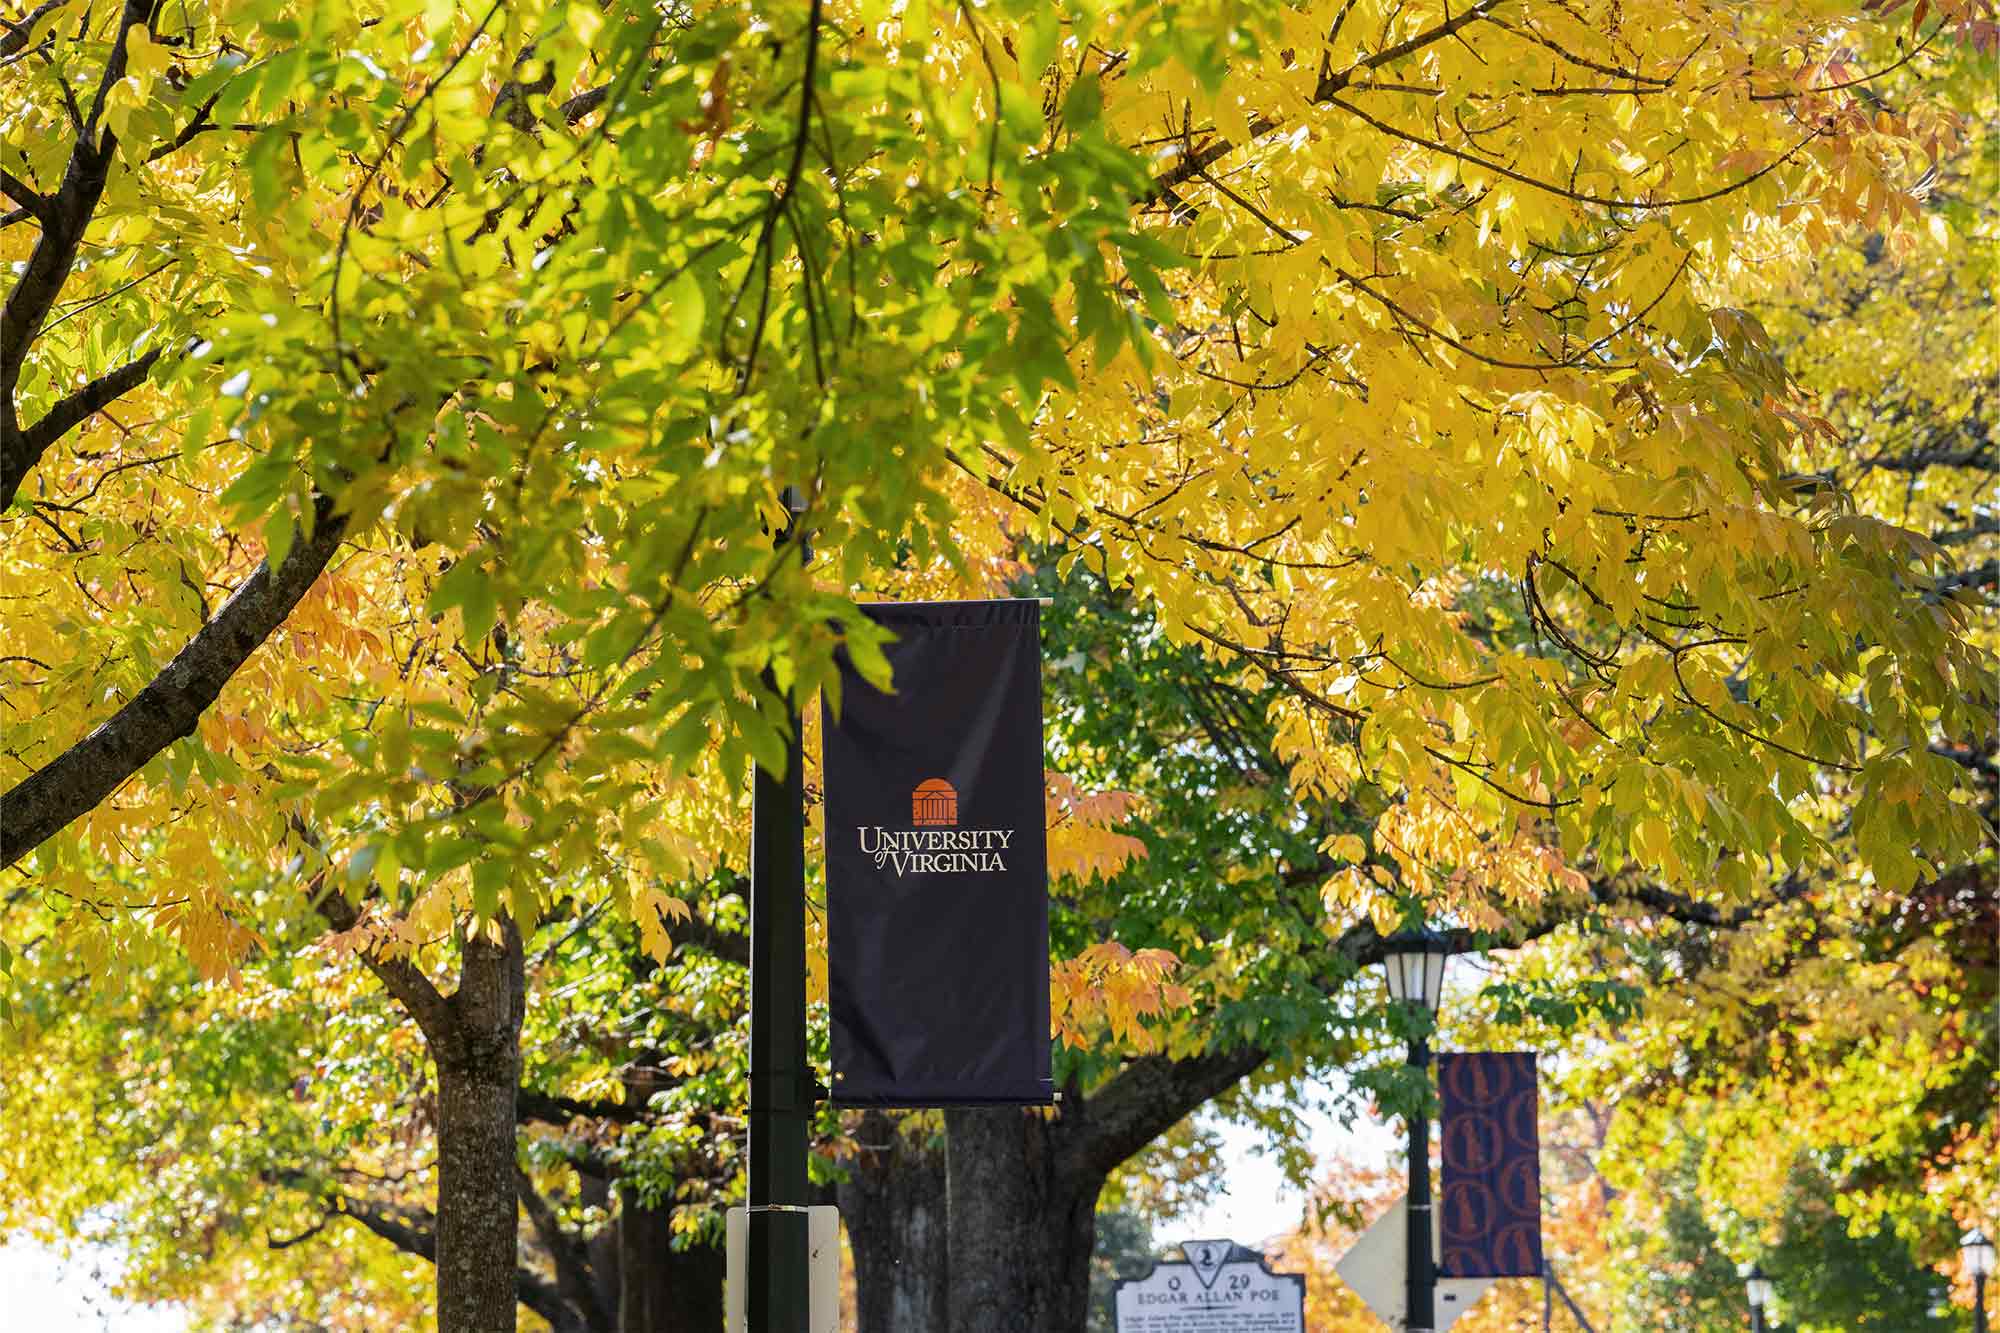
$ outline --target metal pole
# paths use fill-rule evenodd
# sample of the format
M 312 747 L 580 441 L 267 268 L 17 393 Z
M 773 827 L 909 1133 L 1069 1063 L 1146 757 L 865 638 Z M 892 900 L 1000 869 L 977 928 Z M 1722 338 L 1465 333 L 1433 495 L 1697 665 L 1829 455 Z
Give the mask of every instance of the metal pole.
M 1974 1312 L 1974 1333 L 1988 1333 L 1988 1326 L 1985 1295 L 1986 1276 L 1982 1273 L 1974 1276 L 1975 1297 Z
M 1752 1333 L 1765 1333 L 1765 1325 L 1762 1307 L 1754 1304 L 1751 1308 L 1752 1324 Z
M 747 1325 L 751 1333 L 807 1333 L 808 1321 L 807 1143 L 814 1088 L 806 1053 L 805 984 L 803 757 L 799 714 L 788 704 L 785 772 L 781 777 L 758 765 L 754 776 L 750 906 L 750 994 Z M 778 539 L 781 552 L 787 551 L 795 536 L 790 525 Z M 777 695 L 776 681 L 767 671 L 763 684 Z
M 1407 1228 L 1407 1333 L 1431 1333 L 1435 1326 L 1434 1298 L 1436 1277 L 1432 1248 L 1428 1115 L 1421 1105 L 1409 1118 L 1409 1178 Z M 1430 1055 L 1427 1043 L 1422 1037 L 1410 1040 L 1408 1062 L 1412 1067 L 1427 1071 Z

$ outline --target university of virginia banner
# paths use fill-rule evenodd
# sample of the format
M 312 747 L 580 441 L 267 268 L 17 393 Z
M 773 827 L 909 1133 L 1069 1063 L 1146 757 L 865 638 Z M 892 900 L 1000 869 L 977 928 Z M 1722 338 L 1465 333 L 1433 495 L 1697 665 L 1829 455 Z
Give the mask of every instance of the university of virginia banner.
M 1438 1056 L 1441 1117 L 1440 1273 L 1448 1278 L 1538 1276 L 1542 1274 L 1537 1077 L 1533 1053 L 1469 1053 Z
M 1047 887 L 1038 603 L 1023 601 L 867 605 L 865 613 L 898 636 L 887 649 L 895 693 L 882 694 L 844 667 L 840 718 L 823 709 L 832 1101 L 847 1105 L 918 1106 L 1052 1102 Z

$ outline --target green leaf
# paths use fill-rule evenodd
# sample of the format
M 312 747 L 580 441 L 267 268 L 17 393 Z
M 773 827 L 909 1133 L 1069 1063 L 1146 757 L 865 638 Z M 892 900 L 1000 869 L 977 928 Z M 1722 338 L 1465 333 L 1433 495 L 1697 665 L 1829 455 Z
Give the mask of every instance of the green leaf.
M 512 870 L 511 861 L 490 856 L 473 865 L 473 908 L 476 915 L 483 919 L 493 919 L 499 915 L 501 893 L 510 881 Z

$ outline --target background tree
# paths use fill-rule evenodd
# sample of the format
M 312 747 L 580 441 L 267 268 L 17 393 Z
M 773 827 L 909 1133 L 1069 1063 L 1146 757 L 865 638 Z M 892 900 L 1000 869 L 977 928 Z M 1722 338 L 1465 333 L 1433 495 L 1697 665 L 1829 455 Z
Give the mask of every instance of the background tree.
M 1141 1215 L 1125 1209 L 1100 1210 L 1096 1221 L 1089 1317 L 1085 1325 L 1086 1333 L 1115 1333 L 1115 1283 L 1118 1279 L 1143 1276 L 1159 1256 L 1160 1249 L 1151 1224 Z
M 1938 878 L 1898 894 L 1859 871 L 1852 840 L 1906 837 L 1898 825 L 1865 828 L 1851 783 L 1833 782 L 1820 818 L 1836 850 L 1825 874 L 1764 913 L 1714 912 L 1683 924 L 1655 915 L 1637 929 L 1553 934 L 1503 973 L 1534 988 L 1566 988 L 1600 976 L 1644 1005 L 1602 1012 L 1583 1028 L 1600 1047 L 1568 1090 L 1618 1108 L 1606 1167 L 1625 1187 L 1610 1215 L 1641 1250 L 1642 1262 L 1596 1274 L 1634 1327 L 1734 1327 L 1742 1317 L 1737 1260 L 1759 1254 L 1791 1273 L 1789 1320 L 1832 1327 L 1918 1326 L 1929 1319 L 1938 1268 L 1956 1274 L 1956 1225 L 1983 1220 L 1990 1210 L 1992 1042 L 1993 1005 L 1994 872 L 1990 849 L 1939 866 Z M 1925 184 L 1923 227 L 1899 234 L 1859 226 L 1812 265 L 1776 264 L 1746 276 L 1733 297 L 1769 328 L 1773 349 L 1816 397 L 1828 423 L 1792 459 L 1800 486 L 1840 485 L 1856 504 L 1929 537 L 1947 554 L 1936 589 L 1990 601 L 1993 557 L 1991 343 L 1976 329 L 1993 282 L 1987 179 L 1993 174 L 1991 140 L 1978 130 Z M 1991 61 L 1969 47 L 1942 45 L 1925 91 L 1967 113 L 1967 127 L 1989 123 Z M 1959 733 L 1940 725 L 1925 738 L 1931 752 L 1967 770 L 1966 806 L 1992 838 L 1994 799 L 1990 727 Z M 1961 1273 L 1951 1285 L 1960 1310 L 1938 1323 L 1955 1327 L 1972 1292 Z M 1568 1044 L 1544 1026 L 1531 1044 Z M 1712 1152 L 1687 1127 L 1708 1125 Z M 1701 1162 L 1700 1175 L 1659 1164 Z
M 1813 1164 L 1795 1163 L 1756 1260 L 1773 1280 L 1776 1296 L 1771 1316 L 1782 1325 L 1816 1333 L 1838 1329 L 1970 1330 L 1971 1313 L 1944 1300 L 1945 1283 L 1937 1271 L 1921 1262 L 1910 1241 L 1889 1225 L 1855 1234 L 1836 1204 L 1836 1184 Z M 1700 1166 L 1701 1136 L 1690 1133 L 1688 1157 L 1656 1174 L 1664 1194 L 1638 1203 L 1652 1219 L 1651 1227 L 1632 1226 L 1623 1235 L 1640 1248 L 1641 1262 L 1616 1275 L 1623 1292 L 1622 1323 L 1668 1330 L 1733 1330 L 1743 1321 L 1743 1279 L 1728 1254 L 1737 1247 L 1711 1227 Z M 1933 1210 L 1921 1218 L 1905 1218 L 1927 1230 L 1927 1252 L 1954 1244 L 1958 1234 L 1948 1215 Z
M 56 1237 L 96 1233 L 131 1257 L 124 1281 L 134 1297 L 176 1301 L 229 1327 L 293 1320 L 331 1329 L 432 1326 L 431 1267 L 436 1255 L 437 1088 L 417 1025 L 371 983 L 349 940 L 279 940 L 229 978 L 202 978 L 175 952 L 121 973 L 124 985 L 87 988 L 73 961 L 41 940 L 13 960 L 17 1018 L 6 1034 L 10 1079 L 0 1096 L 11 1129 L 0 1147 L 0 1226 Z M 741 899 L 720 894 L 724 926 L 689 921 L 665 966 L 653 964 L 628 925 L 588 918 L 549 927 L 527 944 L 531 1010 L 518 1095 L 522 1251 L 514 1290 L 534 1326 L 599 1333 L 676 1333 L 720 1327 L 720 1209 L 740 1187 L 742 934 Z M 73 922 L 56 940 L 88 933 Z

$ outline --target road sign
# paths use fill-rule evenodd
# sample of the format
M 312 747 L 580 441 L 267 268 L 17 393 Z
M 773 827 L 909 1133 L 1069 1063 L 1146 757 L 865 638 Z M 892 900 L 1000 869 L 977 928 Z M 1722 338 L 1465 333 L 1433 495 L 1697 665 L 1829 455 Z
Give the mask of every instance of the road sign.
M 1393 1205 L 1364 1232 L 1336 1266 L 1336 1270 L 1390 1329 L 1399 1333 L 1407 1327 L 1407 1200 L 1400 1195 Z M 1440 1278 L 1435 1286 L 1435 1330 L 1442 1333 L 1494 1283 L 1492 1278 Z M 1433 1213 L 1433 1254 L 1437 1252 L 1436 1217 Z
M 1116 1333 L 1304 1333 L 1304 1275 L 1272 1273 L 1259 1253 L 1225 1240 L 1192 1240 L 1182 1243 L 1183 1261 L 1158 1263 L 1143 1278 L 1118 1280 L 1115 1290 Z

